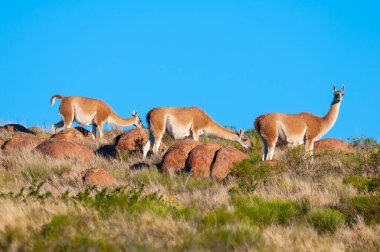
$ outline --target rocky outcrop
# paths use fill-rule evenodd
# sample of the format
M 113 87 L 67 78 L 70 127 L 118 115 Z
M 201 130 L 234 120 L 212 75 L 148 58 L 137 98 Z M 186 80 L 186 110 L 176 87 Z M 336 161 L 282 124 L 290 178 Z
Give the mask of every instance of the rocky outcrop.
M 181 171 L 185 169 L 185 166 L 188 155 L 193 148 L 197 146 L 202 144 L 201 142 L 188 139 L 184 140 L 180 140 L 170 147 L 164 155 L 161 164 L 161 168 L 162 172 L 167 173 L 172 173 Z
M 343 140 L 332 138 L 327 138 L 315 142 L 314 147 L 315 150 L 320 150 L 318 151 L 325 150 L 336 151 L 340 152 L 353 153 L 355 152 L 355 149 L 347 142 Z
M 149 138 L 149 131 L 146 129 L 140 128 L 136 128 L 127 131 L 123 133 L 116 138 L 115 144 L 115 148 L 119 151 L 138 152 L 142 152 L 143 147 L 147 142 Z
M 65 129 L 58 132 L 51 137 L 53 139 L 61 140 L 74 141 L 82 140 L 86 139 L 85 135 L 82 132 L 75 128 L 67 128 L 69 129 Z M 85 130 L 84 128 L 83 130 Z M 91 134 L 92 136 L 92 133 Z
M 242 161 L 244 159 L 248 158 L 248 155 L 241 151 L 233 147 L 229 146 L 221 149 L 217 152 L 211 173 L 212 177 L 219 179 L 223 179 L 230 173 L 234 163 Z
M 37 146 L 47 139 L 45 139 L 45 138 L 22 132 L 16 132 L 12 137 L 12 138 L 5 142 L 1 147 L 1 149 L 8 152 L 13 151 L 17 151 L 22 150 L 27 151 L 31 151 Z
M 116 182 L 114 178 L 107 172 L 103 169 L 97 168 L 91 168 L 82 172 L 82 176 L 83 182 L 87 185 L 93 185 L 103 187 L 112 187 L 116 185 Z
M 22 132 L 31 134 L 35 134 L 34 132 L 19 124 L 7 124 L 5 125 L 0 127 L 0 131 L 2 130 L 6 130 L 6 131 L 14 133 L 18 132 Z
M 88 147 L 82 144 L 66 140 L 50 139 L 38 145 L 35 150 L 40 152 L 52 158 L 57 159 L 73 159 L 82 162 L 89 162 L 91 161 L 96 157 L 92 150 Z
M 196 146 L 195 148 L 191 150 L 186 161 L 186 170 L 191 172 L 192 176 L 197 177 L 210 177 L 212 163 L 215 157 L 216 152 L 221 148 L 221 145 L 212 143 L 207 143 L 209 144 L 204 144 Z

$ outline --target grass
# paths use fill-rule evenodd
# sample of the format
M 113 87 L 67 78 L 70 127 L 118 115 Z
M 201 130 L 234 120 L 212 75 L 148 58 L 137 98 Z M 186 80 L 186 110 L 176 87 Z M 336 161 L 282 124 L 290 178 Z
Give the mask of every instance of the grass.
M 326 233 L 328 232 L 333 233 L 337 231 L 337 229 L 343 226 L 345 222 L 345 215 L 338 211 L 333 209 L 325 208 L 317 208 L 309 212 L 306 218 L 307 222 L 308 223 L 315 228 L 318 232 L 322 233 Z
M 355 139 L 356 154 L 322 152 L 316 153 L 313 163 L 303 157 L 302 148 L 283 148 L 276 152 L 277 165 L 270 165 L 260 162 L 262 147 L 260 137 L 253 131 L 247 132 L 255 147 L 247 153 L 249 158 L 234 166 L 231 176 L 224 181 L 194 178 L 187 173 L 171 176 L 162 174 L 155 166 L 161 156 L 148 159 L 148 168 L 130 169 L 133 164 L 141 161 L 139 155 L 119 153 L 117 157 L 108 159 L 99 157 L 87 164 L 79 164 L 69 160 L 59 161 L 48 158 L 36 153 L 18 152 L 0 155 L 0 251 L 247 251 L 266 251 L 270 250 L 309 251 L 376 251 L 380 250 L 380 208 L 378 164 L 378 142 L 363 138 Z M 79 172 L 92 167 L 104 168 L 117 180 L 118 187 L 108 189 L 84 186 L 81 181 L 65 179 L 62 174 L 67 171 Z M 231 146 L 231 142 L 212 138 L 202 138 L 203 142 L 215 142 Z M 4 138 L 12 137 L 3 133 Z

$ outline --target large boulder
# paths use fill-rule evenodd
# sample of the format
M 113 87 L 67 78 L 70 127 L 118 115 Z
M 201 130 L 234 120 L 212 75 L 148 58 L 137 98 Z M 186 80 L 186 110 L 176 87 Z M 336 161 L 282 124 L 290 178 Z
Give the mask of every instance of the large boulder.
M 347 142 L 343 140 L 332 138 L 327 138 L 315 142 L 314 145 L 314 149 L 317 150 L 329 150 L 341 152 L 354 153 L 355 151 L 354 147 L 353 147 Z
M 20 150 L 31 151 L 37 146 L 47 139 L 45 139 L 45 138 L 22 132 L 16 132 L 12 137 L 12 138 L 5 142 L 1 147 L 4 151 L 8 151 L 7 152 Z
M 233 147 L 229 146 L 222 148 L 216 153 L 216 155 L 215 160 L 212 171 L 211 173 L 212 177 L 219 179 L 223 179 L 230 173 L 234 163 L 239 162 L 249 157 L 248 156 L 248 155 L 241 151 Z
M 221 147 L 221 145 L 213 143 L 207 143 L 209 144 L 204 144 L 196 146 L 196 147 L 191 150 L 186 161 L 186 170 L 190 171 L 193 177 L 210 177 L 211 170 L 211 166 L 214 159 L 216 153 Z
M 28 130 L 29 130 L 36 134 L 43 134 L 47 133 L 45 130 L 40 127 L 36 126 L 31 126 L 33 127 L 29 127 Z
M 31 134 L 35 134 L 34 132 L 19 124 L 7 124 L 5 125 L 0 127 L 0 130 L 3 130 L 14 133 L 18 132 L 22 132 Z
M 94 134 L 90 131 L 82 127 L 77 126 L 77 127 L 74 128 L 79 131 L 85 138 L 94 139 L 95 139 L 95 138 Z
M 92 185 L 104 187 L 112 187 L 116 185 L 116 182 L 114 178 L 107 172 L 103 169 L 97 168 L 90 168 L 92 169 L 88 169 L 83 172 L 82 171 L 82 176 L 83 182 L 87 185 Z
M 115 130 L 111 130 L 109 131 L 104 131 L 104 137 L 103 141 L 106 143 L 114 143 L 116 138 L 122 133 Z
M 76 128 L 70 128 L 62 130 L 53 135 L 51 138 L 59 140 L 78 141 L 79 139 L 79 141 L 87 139 L 93 139 L 92 134 L 92 133 L 84 129 L 85 128 L 77 127 L 81 129 L 79 130 Z M 87 131 L 88 133 L 85 132 Z
M 162 172 L 167 173 L 172 173 L 180 171 L 185 169 L 185 166 L 188 155 L 191 150 L 195 147 L 202 144 L 201 142 L 192 140 L 191 139 L 187 139 L 185 140 L 180 140 L 170 147 L 164 155 L 162 160 L 161 167 Z
M 84 145 L 79 143 L 66 140 L 50 139 L 38 145 L 35 150 L 40 152 L 55 159 L 74 159 L 81 162 L 89 162 L 91 161 L 96 157 L 92 150 L 88 147 Z
M 149 131 L 146 129 L 140 128 L 136 128 L 127 131 L 123 133 L 116 138 L 115 144 L 115 148 L 119 151 L 138 152 L 142 152 L 142 149 L 147 142 L 149 138 Z

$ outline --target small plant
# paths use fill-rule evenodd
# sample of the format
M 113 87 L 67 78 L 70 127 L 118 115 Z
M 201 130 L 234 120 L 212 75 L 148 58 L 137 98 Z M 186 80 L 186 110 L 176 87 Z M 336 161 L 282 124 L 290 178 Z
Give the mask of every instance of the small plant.
M 350 176 L 348 176 L 343 179 L 343 183 L 346 184 L 350 184 L 356 188 L 357 188 L 359 192 L 369 192 L 380 191 L 380 176 L 376 176 L 371 178 L 367 178 L 362 176 L 354 175 Z
M 297 216 L 301 215 L 301 212 L 297 204 L 291 201 L 273 200 L 267 201 L 257 197 L 238 197 L 233 200 L 236 210 L 235 214 L 241 218 L 247 217 L 252 223 L 256 225 L 265 226 L 275 224 L 287 225 Z
M 366 224 L 376 224 L 380 223 L 380 197 L 379 193 L 374 195 L 358 196 L 353 198 L 347 199 L 342 200 L 339 210 L 346 214 L 350 223 L 355 223 L 355 218 L 359 215 L 363 218 Z
M 359 138 L 351 138 L 352 142 L 352 145 L 356 148 L 357 152 L 355 163 L 356 163 L 356 169 L 360 171 L 364 171 L 370 173 L 378 174 L 380 170 L 380 144 L 375 140 L 371 138 L 366 138 L 363 136 Z
M 333 209 L 327 208 L 318 208 L 310 211 L 306 218 L 307 219 L 307 223 L 314 227 L 318 232 L 323 233 L 333 233 L 345 223 L 345 215 L 338 211 Z
M 237 178 L 239 190 L 244 193 L 252 193 L 257 188 L 258 182 L 268 177 L 268 172 L 272 167 L 268 166 L 270 165 L 260 163 L 262 158 L 256 153 L 252 152 L 249 158 L 244 160 L 241 162 L 235 164 L 232 170 L 232 175 L 236 176 Z
M 44 200 L 51 197 L 52 196 L 51 192 L 47 191 L 43 192 L 41 190 L 42 186 L 46 183 L 43 181 L 38 182 L 37 180 L 33 180 L 30 186 L 26 187 L 22 187 L 19 192 L 15 194 L 14 192 L 4 192 L 0 193 L 0 197 L 14 199 L 19 199 L 24 200 L 28 198 L 34 198 L 40 200 Z

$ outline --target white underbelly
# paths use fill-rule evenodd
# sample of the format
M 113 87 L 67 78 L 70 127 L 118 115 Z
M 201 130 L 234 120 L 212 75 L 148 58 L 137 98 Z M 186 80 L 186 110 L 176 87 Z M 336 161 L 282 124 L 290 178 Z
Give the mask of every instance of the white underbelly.
M 167 119 L 166 126 L 166 132 L 170 134 L 175 139 L 182 139 L 188 136 L 190 136 L 190 132 L 191 124 L 187 125 L 183 125 L 175 122 L 176 121 L 168 117 Z
M 92 114 L 88 114 L 84 113 L 79 109 L 76 108 L 75 111 L 75 121 L 79 124 L 85 126 L 92 124 L 93 124 L 96 113 Z
M 295 134 L 291 134 L 287 131 L 285 127 L 281 126 L 279 128 L 279 140 L 288 144 L 293 145 L 299 145 L 304 144 L 305 136 L 307 128 L 306 129 L 306 126 L 304 130 L 300 132 Z

